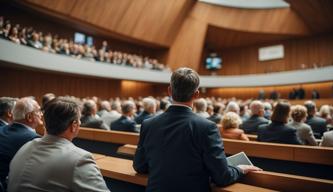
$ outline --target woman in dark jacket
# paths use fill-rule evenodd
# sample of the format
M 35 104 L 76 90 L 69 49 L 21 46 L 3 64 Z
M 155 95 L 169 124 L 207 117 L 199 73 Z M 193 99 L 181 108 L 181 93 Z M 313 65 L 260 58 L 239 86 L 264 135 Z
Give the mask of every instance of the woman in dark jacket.
M 296 133 L 296 129 L 287 125 L 289 115 L 290 111 L 290 107 L 289 103 L 285 102 L 278 102 L 274 110 L 271 118 L 272 122 L 270 124 L 266 125 L 261 125 L 258 130 L 258 141 L 269 142 L 281 143 L 292 144 L 301 144 L 301 143 L 298 138 Z

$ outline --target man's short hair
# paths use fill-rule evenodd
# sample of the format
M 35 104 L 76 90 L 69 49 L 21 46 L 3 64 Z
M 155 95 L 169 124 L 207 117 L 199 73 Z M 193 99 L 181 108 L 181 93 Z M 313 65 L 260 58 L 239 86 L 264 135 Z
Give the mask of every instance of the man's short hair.
M 16 103 L 13 110 L 13 119 L 16 120 L 23 120 L 25 119 L 27 114 L 33 112 L 35 110 L 35 106 L 39 104 L 32 98 L 30 97 L 25 97 L 20 99 L 16 102 Z
M 47 93 L 43 95 L 42 100 L 42 108 L 45 108 L 43 107 L 47 104 L 46 103 L 55 98 L 55 94 L 51 93 Z
M 151 107 L 155 107 L 154 106 L 156 107 L 156 103 L 155 99 L 148 97 L 144 98 L 142 101 L 143 103 L 143 107 L 145 111 L 149 111 Z
M 124 114 L 130 113 L 129 112 L 135 108 L 135 106 L 134 102 L 127 100 L 129 101 L 125 101 L 121 106 L 122 112 Z
M 316 109 L 316 105 L 313 101 L 309 100 L 310 101 L 306 101 L 304 104 L 304 105 L 307 109 L 307 113 L 312 115 L 313 114 L 315 113 Z
M 0 97 L 0 117 L 4 116 L 7 112 L 12 112 L 15 104 L 16 103 L 16 99 L 15 98 L 7 97 Z
M 111 108 L 110 103 L 111 102 L 104 100 L 106 101 L 101 101 L 100 104 L 100 110 L 103 110 L 110 111 Z
M 197 91 L 200 83 L 199 75 L 193 70 L 189 68 L 179 68 L 172 74 L 171 79 L 170 85 L 172 93 L 172 97 L 174 101 L 181 102 L 186 102 L 190 101 L 195 92 Z
M 196 107 L 197 112 L 206 112 L 207 108 L 207 101 L 203 98 L 199 98 L 201 99 L 197 99 L 194 103 L 195 109 Z
M 86 116 L 91 115 L 93 114 L 93 110 L 96 106 L 96 102 L 95 104 L 94 100 L 88 100 L 84 102 L 83 105 L 82 114 Z
M 75 120 L 79 121 L 80 117 L 80 103 L 76 100 L 72 99 L 68 97 L 57 97 L 46 104 L 44 111 L 44 116 L 46 127 L 47 133 L 53 135 L 59 135 L 65 131 L 71 123 Z
M 260 111 L 263 111 L 264 109 L 264 105 L 261 101 L 257 100 L 255 100 L 251 102 L 250 106 L 251 114 L 254 115 L 259 115 Z

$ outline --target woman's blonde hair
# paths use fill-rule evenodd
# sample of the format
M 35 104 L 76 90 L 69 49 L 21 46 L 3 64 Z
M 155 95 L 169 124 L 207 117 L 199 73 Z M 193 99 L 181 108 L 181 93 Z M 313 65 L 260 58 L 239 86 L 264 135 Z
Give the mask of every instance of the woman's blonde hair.
M 223 129 L 238 128 L 242 121 L 241 120 L 239 116 L 239 115 L 234 112 L 228 112 L 223 116 L 222 121 L 222 127 Z
M 294 105 L 296 106 L 292 106 L 291 109 L 291 116 L 293 120 L 297 122 L 301 122 L 307 115 L 307 111 L 306 107 L 305 107 L 301 105 Z

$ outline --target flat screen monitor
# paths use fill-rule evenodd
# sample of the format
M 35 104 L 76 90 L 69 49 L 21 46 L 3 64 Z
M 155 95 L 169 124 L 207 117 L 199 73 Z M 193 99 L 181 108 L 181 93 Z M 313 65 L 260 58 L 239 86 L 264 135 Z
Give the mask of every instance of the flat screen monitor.
M 74 34 L 74 42 L 80 44 L 84 44 L 85 42 L 85 35 L 81 33 L 77 32 Z
M 206 59 L 205 63 L 206 69 L 212 70 L 221 69 L 222 65 L 222 58 L 217 55 L 218 54 L 212 53 L 214 54 L 210 54 Z

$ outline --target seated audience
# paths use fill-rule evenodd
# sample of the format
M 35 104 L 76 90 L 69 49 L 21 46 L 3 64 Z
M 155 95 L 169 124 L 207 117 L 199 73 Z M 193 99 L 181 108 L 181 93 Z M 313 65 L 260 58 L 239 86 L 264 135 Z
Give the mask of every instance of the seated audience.
M 333 107 L 328 105 L 323 105 L 320 107 L 319 114 L 318 113 L 319 117 L 320 117 L 326 120 L 326 122 L 327 126 L 332 125 L 333 121 L 332 119 L 333 117 L 332 118 Z
M 82 124 L 80 125 L 83 127 L 94 128 L 108 130 L 108 127 L 104 123 L 98 116 L 96 113 L 97 113 L 97 107 L 96 103 L 92 100 L 87 100 L 83 105 L 81 121 Z
M 119 101 L 113 101 L 111 107 L 111 111 L 106 113 L 102 114 L 101 119 L 103 120 L 104 124 L 105 124 L 110 128 L 108 129 L 112 129 L 110 127 L 111 123 L 115 121 L 121 117 L 121 105 Z
M 233 112 L 228 112 L 223 116 L 222 121 L 222 127 L 221 134 L 223 138 L 236 139 L 249 141 L 249 138 L 245 135 L 243 130 L 239 129 L 239 124 L 240 126 L 241 122 L 240 116 Z
M 136 128 L 136 124 L 133 118 L 135 111 L 135 106 L 134 102 L 128 100 L 123 103 L 121 107 L 122 109 L 122 116 L 118 119 L 116 121 L 112 122 L 110 126 L 111 130 L 120 131 L 135 132 L 139 132 Z
M 40 136 L 36 134 L 35 129 L 43 124 L 42 118 L 42 114 L 40 110 L 40 107 L 36 101 L 31 98 L 25 97 L 26 98 L 19 99 L 16 103 L 13 110 L 13 123 L 1 127 L 0 132 L 0 180 L 3 186 L 6 186 L 6 178 L 8 174 L 9 169 L 9 165 L 12 159 L 18 150 L 27 142 Z
M 290 107 L 289 103 L 285 102 L 278 102 L 274 109 L 271 119 L 271 123 L 267 125 L 263 125 L 259 126 L 257 134 L 258 136 L 258 141 L 269 142 L 281 143 L 292 144 L 301 144 L 301 143 L 298 138 L 296 133 L 296 129 L 287 125 L 289 115 L 290 111 Z
M 241 126 L 242 129 L 248 134 L 256 134 L 257 132 L 258 127 L 263 124 L 268 124 L 269 122 L 269 120 L 265 119 L 264 116 L 264 106 L 262 102 L 258 100 L 254 100 L 256 101 L 252 101 L 250 105 L 251 114 L 250 118 L 243 122 Z
M 156 112 L 156 103 L 155 99 L 148 97 L 147 97 L 142 100 L 143 106 L 143 110 L 139 115 L 134 118 L 136 119 L 134 119 L 137 124 L 142 124 L 142 122 L 146 119 L 150 118 L 154 116 Z
M 331 147 L 333 147 L 333 130 L 331 131 L 325 132 L 322 138 L 322 142 L 321 142 L 320 146 Z
M 267 102 L 262 103 L 264 104 L 264 111 L 265 109 L 264 114 L 264 118 L 268 119 L 269 120 L 270 120 L 272 113 L 272 107 L 271 103 Z
M 209 117 L 207 119 L 212 121 L 216 123 L 216 124 L 220 124 L 222 117 L 222 115 L 220 113 L 222 108 L 222 104 L 217 103 L 213 105 L 213 115 L 212 115 Z
M 84 191 L 99 192 L 104 192 L 109 191 L 103 178 L 93 158 L 92 154 L 82 149 L 75 146 L 72 141 L 78 134 L 80 127 L 80 108 L 78 103 L 68 98 L 63 97 L 59 97 L 49 102 L 45 107 L 44 117 L 46 126 L 47 134 L 41 138 L 31 141 L 26 144 L 17 152 L 10 165 L 10 169 L 8 186 L 8 190 L 12 192 L 29 191 L 67 191 L 80 192 Z
M 239 106 L 240 110 L 239 115 L 241 119 L 242 123 L 243 122 L 250 118 L 248 111 L 248 106 L 246 104 L 242 104 L 240 105 Z
M 10 124 L 13 120 L 13 109 L 16 102 L 16 99 L 8 97 L 0 97 L 0 127 L 3 126 Z
M 318 144 L 317 143 L 313 134 L 313 132 L 310 126 L 304 123 L 305 120 L 307 115 L 307 109 L 303 106 L 301 105 L 291 106 L 291 116 L 293 120 L 294 121 L 288 124 L 288 125 L 297 129 L 297 135 L 302 144 L 307 145 L 311 145 L 315 146 Z
M 323 133 L 327 131 L 327 129 L 326 120 L 320 117 L 316 116 L 316 106 L 314 102 L 312 101 L 306 101 L 305 104 L 304 104 L 307 109 L 307 114 L 308 112 L 307 120 L 304 122 L 309 125 L 310 125 L 314 133 L 315 138 L 320 139 L 323 135 Z
M 209 114 L 207 112 L 207 102 L 204 98 L 200 98 L 200 99 L 195 100 L 194 104 L 194 108 L 196 112 L 196 114 L 204 118 L 208 118 L 209 116 Z

